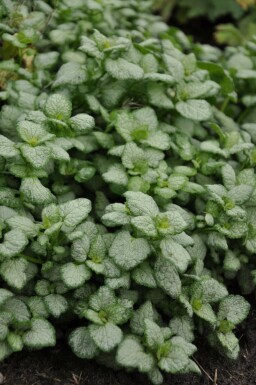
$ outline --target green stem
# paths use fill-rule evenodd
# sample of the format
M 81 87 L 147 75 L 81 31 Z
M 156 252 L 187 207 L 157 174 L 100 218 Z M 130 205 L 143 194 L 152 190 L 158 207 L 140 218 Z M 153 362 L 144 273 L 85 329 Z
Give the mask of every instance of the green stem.
M 27 255 L 21 254 L 20 255 L 20 256 L 30 262 L 42 265 L 43 263 L 44 262 L 40 259 L 35 258 Z
M 224 112 L 226 109 L 228 105 L 230 100 L 229 97 L 226 97 L 226 98 L 223 103 L 221 107 L 221 111 Z
M 240 115 L 238 118 L 237 122 L 239 123 L 237 124 L 241 124 L 248 114 L 250 113 L 251 109 L 250 107 L 247 107 Z

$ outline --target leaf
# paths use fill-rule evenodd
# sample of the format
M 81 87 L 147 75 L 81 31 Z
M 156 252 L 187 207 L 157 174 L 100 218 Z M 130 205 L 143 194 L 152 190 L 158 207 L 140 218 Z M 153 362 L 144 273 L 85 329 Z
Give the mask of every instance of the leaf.
M 117 113 L 115 125 L 116 131 L 127 141 L 131 141 L 132 137 L 132 133 L 134 129 L 135 121 L 134 117 L 129 111 L 125 110 L 122 110 Z
M 8 343 L 4 341 L 0 341 L 0 361 L 2 361 L 6 358 L 13 352 L 11 348 Z M 1 137 L 0 139 L 1 141 Z
M 88 310 L 83 311 L 83 316 L 93 323 L 93 324 L 102 325 L 104 324 L 104 322 L 102 318 L 96 311 L 90 309 L 86 309 Z
M 192 99 L 185 102 L 181 101 L 176 104 L 176 109 L 183 117 L 196 121 L 203 121 L 211 119 L 212 113 L 210 104 L 206 101 L 204 100 L 194 100 Z
M 119 267 L 109 258 L 105 258 L 103 261 L 104 271 L 105 276 L 110 278 L 114 278 L 122 276 L 121 275 L 121 271 Z
M 208 71 L 211 79 L 220 85 L 223 93 L 225 95 L 227 95 L 234 91 L 234 83 L 230 75 L 224 70 L 222 66 L 216 63 L 205 61 L 198 61 L 197 64 L 199 68 L 203 69 Z
M 227 195 L 230 199 L 234 201 L 237 205 L 241 205 L 248 201 L 253 191 L 253 187 L 249 185 L 239 185 L 241 186 L 236 186 L 234 187 L 230 190 L 229 191 Z
M 31 313 L 32 313 L 33 317 L 38 318 L 36 317 L 42 318 L 46 318 L 50 315 L 49 314 L 46 308 L 43 298 L 36 296 L 31 296 L 28 300 L 27 304 Z
M 47 143 L 47 148 L 49 149 L 50 153 L 52 159 L 57 160 L 61 162 L 65 162 L 70 161 L 70 157 L 67 151 L 65 150 L 60 146 L 54 144 L 50 142 Z
M 22 140 L 24 141 L 31 146 L 36 146 L 44 143 L 48 141 L 49 141 L 55 137 L 55 135 L 50 133 L 43 127 L 40 124 L 36 123 L 26 120 L 18 122 L 17 126 L 17 130 Z M 43 113 L 44 119 L 46 119 L 45 115 Z
M 116 359 L 119 364 L 127 368 L 137 368 L 141 372 L 149 372 L 153 368 L 154 362 L 153 357 L 149 354 L 145 353 L 143 347 L 137 339 L 128 336 L 124 340 L 120 345 L 118 349 Z
M 30 219 L 26 217 L 21 216 L 17 216 L 7 219 L 6 222 L 8 225 L 12 230 L 12 231 L 19 230 L 27 236 L 25 237 L 31 238 L 35 237 L 38 234 L 39 230 L 39 226 Z M 16 239 L 17 233 L 15 237 L 14 238 L 15 233 L 12 236 L 12 241 Z M 19 240 L 19 246 L 23 243 Z M 25 245 L 25 238 L 23 234 L 24 242 Z M 0 245 L 0 249 L 1 251 L 1 247 Z
M 23 337 L 23 341 L 25 345 L 31 348 L 41 349 L 41 348 L 54 346 L 56 342 L 55 332 L 53 327 L 50 322 L 44 319 L 38 318 L 36 318 L 31 321 L 31 330 L 27 332 L 24 333 Z
M 4 136 L 2 135 L 0 135 L 0 156 L 2 156 L 5 158 L 11 158 L 17 156 L 19 153 L 17 149 L 15 147 L 15 143 L 10 140 Z
M 134 143 L 133 142 L 131 143 L 127 143 L 124 148 L 122 155 L 122 162 L 125 168 L 130 169 L 133 174 L 135 175 L 143 173 L 146 171 L 148 167 L 144 151 Z
M 91 210 L 91 203 L 88 199 L 84 198 L 79 198 L 59 205 L 60 212 L 62 216 L 64 225 L 62 228 L 63 231 L 68 232 L 70 231 L 70 229 L 76 226 L 80 223 L 85 219 L 86 219 L 88 215 Z
M 81 39 L 81 43 L 82 45 L 78 49 L 84 52 L 88 55 L 94 57 L 98 59 L 102 59 L 103 58 L 103 54 L 98 48 L 96 43 L 91 39 L 85 36 L 82 36 Z
M 238 272 L 241 268 L 241 262 L 237 256 L 232 252 L 228 250 L 228 246 L 226 249 L 227 251 L 225 255 L 224 262 L 224 269 L 229 272 Z
M 224 226 L 222 226 L 218 224 L 215 226 L 218 231 L 223 234 L 227 237 L 231 239 L 237 239 L 243 237 L 246 233 L 248 231 L 246 222 L 245 221 L 237 220 L 231 220 L 231 218 L 227 216 L 222 217 L 222 224 L 224 221 Z M 229 223 L 227 227 L 226 224 Z
M 0 187 L 0 203 L 1 205 L 5 205 L 9 207 L 16 208 L 20 208 L 21 204 L 20 200 L 14 195 L 16 195 L 16 191 L 13 189 L 6 187 Z
M 131 224 L 146 237 L 156 237 L 157 235 L 157 231 L 153 219 L 148 216 L 138 216 L 136 217 L 131 219 Z
M 49 294 L 44 298 L 47 309 L 51 315 L 52 315 L 56 318 L 60 317 L 60 315 L 64 313 L 68 308 L 68 303 L 66 299 L 61 295 L 57 294 Z
M 224 165 L 221 171 L 222 171 L 222 176 L 225 188 L 228 190 L 232 189 L 236 184 L 236 175 L 234 170 L 232 166 L 231 167 L 228 163 Z
M 78 114 L 73 117 L 69 119 L 69 123 L 74 130 L 78 133 L 84 133 L 91 132 L 95 125 L 95 122 L 93 117 L 87 114 L 81 113 L 82 114 Z
M 158 62 L 154 55 L 150 53 L 149 53 L 145 55 L 144 55 L 141 61 L 141 64 L 145 72 L 148 73 L 157 72 L 158 70 Z
M 88 255 L 92 260 L 100 263 L 104 258 L 106 253 L 106 245 L 102 236 L 101 235 L 97 235 L 93 240 L 91 243 L 90 250 Z M 110 241 L 110 245 L 113 239 L 113 237 L 111 237 Z
M 47 229 L 51 227 L 53 225 L 60 222 L 61 220 L 61 216 L 60 211 L 58 206 L 54 204 L 51 204 L 43 208 L 42 213 L 42 219 L 44 228 Z
M 6 289 L 2 288 L 0 288 L 0 308 L 9 298 L 13 297 L 13 293 L 10 291 Z
M 51 149 L 45 146 L 39 146 L 33 147 L 29 145 L 25 144 L 20 147 L 21 152 L 23 156 L 31 165 L 37 169 L 43 168 L 49 161 L 51 157 Z
M 6 339 L 8 335 L 8 327 L 5 323 L 4 325 L 2 318 L 1 320 L 0 329 L 0 341 L 3 341 L 6 340 Z M 0 355 L 1 357 L 1 352 Z M 11 316 L 10 317 L 11 319 Z M 1 342 L 0 343 L 1 345 Z
M 151 384 L 157 385 L 161 385 L 163 383 L 164 379 L 162 375 L 162 374 L 159 369 L 155 367 L 156 368 L 153 368 L 148 374 L 148 376 L 149 380 L 153 383 Z
M 172 189 L 176 190 L 183 189 L 187 183 L 188 182 L 188 178 L 185 176 L 184 175 L 172 174 L 168 179 L 169 185 Z
M 172 236 L 172 239 L 176 242 L 183 246 L 184 247 L 192 246 L 194 245 L 194 241 L 192 237 L 188 235 L 184 232 L 183 232 L 176 235 Z M 187 220 L 191 219 L 191 217 L 189 218 L 188 216 Z M 193 216 L 192 219 L 193 221 Z M 185 220 L 185 217 L 184 218 Z
M 133 304 L 131 300 L 127 299 L 121 299 L 115 304 L 111 306 L 107 309 L 109 321 L 115 323 L 113 324 L 120 325 L 125 323 L 131 318 L 133 311 Z
M 256 71 L 252 69 L 239 69 L 236 74 L 236 77 L 239 79 L 255 79 L 256 77 Z
M 90 240 L 88 236 L 86 235 L 82 236 L 84 237 L 75 240 L 72 244 L 71 250 L 71 254 L 73 259 L 78 262 L 82 262 L 86 260 L 90 247 Z
M 130 277 L 129 273 L 126 273 L 121 276 L 122 277 L 114 278 L 105 278 L 107 279 L 105 281 L 107 286 L 115 290 L 122 288 L 127 289 L 131 288 L 130 287 Z
M 208 278 L 210 279 L 205 279 L 201 281 L 197 282 L 192 286 L 191 290 L 193 298 L 199 299 L 203 301 L 205 303 L 211 303 L 218 302 L 228 295 L 228 292 L 226 288 L 223 284 L 212 278 Z
M 173 108 L 174 106 L 172 101 L 166 94 L 165 86 L 162 84 L 156 83 L 152 83 L 150 82 L 147 87 L 147 93 L 149 100 L 150 104 L 153 106 L 168 110 Z
M 158 231 L 162 236 L 169 235 L 173 235 L 178 234 L 183 232 L 187 226 L 187 225 L 181 214 L 180 214 L 178 210 L 174 209 L 172 211 L 168 211 L 164 213 L 161 213 L 157 216 L 156 221 L 156 226 Z
M 24 198 L 24 200 L 33 204 L 40 205 L 44 205 L 44 206 L 55 201 L 55 197 L 54 196 L 49 189 L 42 185 L 42 184 L 38 178 L 34 177 L 30 177 L 28 178 L 24 178 L 21 183 L 20 190 L 21 193 Z
M 104 325 L 90 325 L 89 328 L 89 332 L 91 337 L 99 349 L 103 351 L 104 352 L 108 352 L 112 350 L 121 342 L 123 335 L 121 329 L 117 326 L 109 322 Z
M 143 262 L 143 263 L 136 267 L 132 272 L 132 277 L 135 282 L 140 285 L 151 288 L 156 288 L 157 286 L 153 270 L 147 262 Z
M 17 352 L 22 350 L 23 348 L 23 342 L 21 336 L 18 335 L 13 332 L 9 332 L 8 335 L 7 339 L 8 343 L 11 348 L 13 352 Z
M 2 308 L 5 311 L 11 314 L 11 319 L 17 326 L 21 326 L 22 327 L 27 326 L 30 320 L 31 316 L 29 311 L 27 307 L 24 302 L 17 298 L 10 298 L 4 305 Z
M 17 255 L 22 251 L 24 250 L 28 243 L 28 240 L 24 232 L 17 228 L 12 230 L 11 230 L 5 234 L 4 241 L 4 242 L 0 244 L 0 256 L 2 256 L 8 258 L 13 257 Z M 16 218 L 15 216 L 13 219 Z
M 164 132 L 158 131 L 150 134 L 147 139 L 140 140 L 142 141 L 141 142 L 146 144 L 151 147 L 156 148 L 156 149 L 165 151 L 169 149 L 171 145 L 170 138 L 170 136 Z
M 157 115 L 153 108 L 147 107 L 142 107 L 144 108 L 135 109 L 133 113 L 133 116 L 137 125 L 144 125 L 148 128 L 149 132 L 155 132 L 158 128 L 158 120 Z
M 235 335 L 235 334 L 231 332 L 223 334 L 224 333 L 218 333 L 217 336 L 219 342 L 224 350 L 226 355 L 231 359 L 237 359 L 240 350 L 239 347 L 239 341 Z
M 216 202 L 221 204 L 222 202 L 222 200 L 220 198 L 224 197 L 227 193 L 227 191 L 224 186 L 215 184 L 217 185 L 212 184 L 214 185 L 208 185 L 206 186 L 211 196 Z
M 246 318 L 248 314 L 250 309 L 250 305 L 249 304 L 242 296 L 236 295 L 229 295 L 221 301 L 219 308 L 218 314 L 217 316 L 219 320 L 227 320 L 231 322 L 235 325 L 239 324 L 240 323 Z
M 154 322 L 148 319 L 145 319 L 144 324 L 145 322 L 145 329 L 144 336 L 145 334 L 146 343 L 149 348 L 149 349 L 156 350 L 160 345 L 164 343 L 164 338 L 160 327 Z
M 144 321 L 147 319 L 154 321 L 155 319 L 155 312 L 152 305 L 151 301 L 147 301 L 141 305 L 138 310 L 135 311 L 130 322 L 130 326 L 133 333 L 139 335 L 143 335 L 145 327 Z
M 158 364 L 160 368 L 168 373 L 172 373 L 173 374 L 178 373 L 185 369 L 188 364 L 189 360 L 187 354 L 181 348 L 177 347 L 173 347 L 167 356 L 162 358 L 161 359 Z
M 70 334 L 68 341 L 70 346 L 72 350 L 76 355 L 77 356 L 82 359 L 90 359 L 94 357 L 98 354 L 98 349 L 96 345 L 90 335 L 88 328 L 84 327 L 80 327 L 76 329 Z
M 56 80 L 54 81 L 53 86 L 54 88 L 65 85 L 77 85 L 81 84 L 85 82 L 87 77 L 86 68 L 85 66 L 80 64 L 81 63 L 73 62 L 72 61 L 62 65 L 58 71 L 56 76 Z
M 179 336 L 174 336 L 171 341 L 173 346 L 181 348 L 185 353 L 189 356 L 193 355 L 197 350 L 197 347 L 191 343 L 190 343 L 181 337 Z
M 51 52 L 43 53 L 37 55 L 35 59 L 35 66 L 38 68 L 44 69 L 52 67 L 57 61 L 59 57 L 59 53 L 54 51 Z
M 64 264 L 61 268 L 61 270 L 62 278 L 65 284 L 70 288 L 76 288 L 83 285 L 85 282 L 89 280 L 91 276 L 91 272 L 86 266 L 81 264 L 77 265 L 71 262 Z
M 220 155 L 226 158 L 227 156 L 225 151 L 220 148 L 220 145 L 218 141 L 214 140 L 209 140 L 202 142 L 200 146 L 201 151 L 209 153 L 216 154 Z
M 159 287 L 171 297 L 174 298 L 178 298 L 181 293 L 181 283 L 179 275 L 175 267 L 172 262 L 171 262 L 165 258 L 161 257 L 159 257 L 156 262 L 154 267 L 155 275 L 156 280 Z
M 196 82 L 196 81 L 188 83 L 182 84 L 178 87 L 178 92 L 181 99 L 186 100 L 186 99 L 207 98 L 211 97 L 215 95 L 219 92 L 220 86 L 216 83 L 210 80 L 208 80 L 204 82 Z
M 0 217 L 1 221 L 6 221 L 6 220 L 15 216 L 17 216 L 17 212 L 14 210 L 10 208 L 3 205 L 0 205 Z
M 128 231 L 123 231 L 118 233 L 115 238 L 109 250 L 109 256 L 114 259 L 115 263 L 119 266 L 124 270 L 130 270 L 145 260 L 148 256 L 150 252 L 150 248 L 148 243 L 145 239 L 141 238 L 133 238 Z
M 101 220 L 104 225 L 110 227 L 123 226 L 121 225 L 129 224 L 130 220 L 124 209 L 123 212 L 118 211 L 108 212 L 101 217 Z
M 176 335 L 180 336 L 186 340 L 186 341 L 191 342 L 194 340 L 194 335 L 193 331 L 194 327 L 192 319 L 189 316 L 185 315 L 183 316 L 177 316 L 171 319 L 169 326 L 172 331 L 174 335 Z
M 169 237 L 167 237 L 161 241 L 160 246 L 163 256 L 167 259 L 173 262 L 174 266 L 176 267 L 179 272 L 184 273 L 186 270 L 191 260 L 191 258 L 187 250 L 182 246 Z
M 141 192 L 139 192 L 127 191 L 124 195 L 126 199 L 126 205 L 130 211 L 132 215 L 137 216 L 141 216 L 145 215 L 146 216 L 155 217 L 159 212 L 158 206 L 157 205 L 152 197 L 148 195 Z
M 126 173 L 125 168 L 120 164 L 115 164 L 111 166 L 110 166 L 107 172 L 106 172 L 102 175 L 104 180 L 108 183 L 113 183 L 122 186 L 126 186 L 128 183 L 128 177 Z
M 103 148 L 108 149 L 110 149 L 115 146 L 113 145 L 115 144 L 112 136 L 109 134 L 102 132 L 98 132 L 94 131 L 93 134 L 97 141 L 100 145 Z
M 56 119 L 61 121 L 64 120 L 64 121 L 70 118 L 72 111 L 72 105 L 68 98 L 60 94 L 54 94 L 49 96 L 45 104 L 44 109 L 45 114 L 50 118 Z
M 107 308 L 115 304 L 116 304 L 116 298 L 113 290 L 105 286 L 101 286 L 96 293 L 95 293 L 90 297 L 89 306 L 93 309 L 98 312 L 103 309 Z
M 169 55 L 165 54 L 164 53 L 163 58 L 164 62 L 166 67 L 168 71 L 173 77 L 176 81 L 176 82 L 181 80 L 184 76 L 185 75 L 184 68 L 181 62 L 175 58 Z
M 175 83 L 175 79 L 171 75 L 158 73 L 147 73 L 146 75 L 145 73 L 144 79 L 148 81 L 158 82 L 162 82 L 166 84 L 173 85 Z
M 106 62 L 105 67 L 106 65 L 106 71 L 114 78 L 120 80 L 139 80 L 143 78 L 144 74 L 144 72 L 142 68 L 136 64 L 134 64 L 124 59 L 120 58 L 116 59 L 118 60 L 107 59 Z
M 211 234 L 209 234 L 208 241 L 208 245 L 213 247 L 216 249 L 228 250 L 228 244 L 226 239 L 225 236 L 217 232 L 211 232 Z
M 217 326 L 216 325 L 217 319 L 215 314 L 210 304 L 206 303 L 204 304 L 202 304 L 199 308 L 195 308 L 193 305 L 193 310 L 196 315 L 200 318 L 207 322 L 213 327 Z
M 200 195 L 205 194 L 205 187 L 200 185 L 196 183 L 191 182 L 187 182 L 185 186 L 183 187 L 183 191 L 188 193 L 193 194 Z
M 10 286 L 16 289 L 22 289 L 25 285 L 27 282 L 27 278 L 26 271 L 28 267 L 28 263 L 25 259 L 21 258 L 14 258 L 16 259 L 11 259 L 5 260 L 1 263 L 0 268 L 0 273 L 2 277 L 8 284 Z

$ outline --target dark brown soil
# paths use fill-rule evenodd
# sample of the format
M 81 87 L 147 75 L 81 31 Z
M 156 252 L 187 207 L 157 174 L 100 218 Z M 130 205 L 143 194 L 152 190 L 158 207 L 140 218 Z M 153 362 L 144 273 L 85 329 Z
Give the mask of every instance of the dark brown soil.
M 147 379 L 143 376 L 139 374 L 130 374 L 123 371 L 115 372 L 102 366 L 96 364 L 92 361 L 86 361 L 76 358 L 67 346 L 61 341 L 55 349 L 46 349 L 36 352 L 24 352 L 15 354 L 0 365 L 0 384 L 11 385 L 150 385 Z M 238 332 L 241 344 L 241 353 L 239 359 L 234 362 L 228 361 L 211 350 L 204 340 L 198 339 L 197 344 L 200 348 L 194 358 L 200 366 L 202 370 L 202 376 L 200 377 L 193 375 L 171 376 L 167 376 L 164 385 L 250 385 L 256 384 L 256 307 L 253 306 L 250 316 Z

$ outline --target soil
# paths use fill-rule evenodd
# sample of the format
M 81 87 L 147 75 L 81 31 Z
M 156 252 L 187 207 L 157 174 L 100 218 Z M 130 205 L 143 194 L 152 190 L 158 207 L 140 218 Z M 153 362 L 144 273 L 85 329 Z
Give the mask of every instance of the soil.
M 173 18 L 169 22 L 170 26 L 176 27 L 185 33 L 185 35 L 190 36 L 192 37 L 194 42 L 198 42 L 202 44 L 207 44 L 211 45 L 216 46 L 216 42 L 214 38 L 215 29 L 216 27 L 216 23 L 211 22 L 211 21 L 204 17 L 200 17 L 189 20 L 189 22 L 183 23 L 177 21 L 177 19 Z M 222 18 L 225 19 L 223 23 L 226 22 L 226 18 Z M 204 31 L 204 33 L 201 32 Z
M 0 364 L 0 384 L 9 385 L 151 385 L 146 377 L 136 373 L 129 373 L 122 371 L 114 371 L 97 364 L 93 361 L 87 361 L 76 358 L 66 344 L 61 339 L 55 349 L 45 349 L 41 351 L 16 353 L 4 362 Z M 201 368 L 202 372 L 202 376 L 191 375 L 173 376 L 168 374 L 163 385 L 256 385 L 256 311 L 255 301 L 253 301 L 252 310 L 250 315 L 246 322 L 241 326 L 237 333 L 238 337 L 240 338 L 241 352 L 238 360 L 233 362 L 225 359 L 217 353 L 213 351 L 203 339 L 198 338 L 196 343 L 199 348 L 194 358 Z

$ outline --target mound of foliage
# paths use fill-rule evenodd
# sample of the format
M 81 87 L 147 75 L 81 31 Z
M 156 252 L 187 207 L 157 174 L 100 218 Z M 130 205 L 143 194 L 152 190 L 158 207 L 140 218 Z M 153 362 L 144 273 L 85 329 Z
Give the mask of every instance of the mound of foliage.
M 192 2 L 189 0 L 155 0 L 155 8 L 161 11 L 162 16 L 166 19 L 168 19 L 172 11 L 177 11 L 177 15 L 179 19 L 185 21 L 190 18 L 198 17 L 203 16 L 209 18 L 210 20 L 214 20 L 222 16 L 230 15 L 235 18 L 239 18 L 243 15 L 244 11 L 255 4 L 255 0 L 226 0 L 224 3 L 219 0 L 195 0 Z
M 254 36 L 256 32 L 256 0 L 227 0 L 224 2 L 220 0 L 164 0 L 154 0 L 154 9 L 166 20 L 174 19 L 180 24 L 186 25 L 186 24 L 190 25 L 190 21 L 194 19 L 200 24 L 204 20 L 213 24 L 217 23 L 216 29 L 214 36 L 216 43 L 235 46 L 244 44 L 247 40 Z M 193 26 L 197 22 L 193 22 L 191 31 L 193 35 Z M 224 17 L 225 23 L 220 23 L 223 19 Z M 196 34 L 200 37 L 200 34 Z
M 231 359 L 239 355 L 239 341 L 235 334 L 236 326 L 245 319 L 249 311 L 248 301 L 227 289 L 239 281 L 242 293 L 251 293 L 255 288 L 256 212 L 255 144 L 256 138 L 255 110 L 256 44 L 253 40 L 242 47 L 228 48 L 223 52 L 216 48 L 191 43 L 181 31 L 170 28 L 152 13 L 152 2 L 139 0 L 98 2 L 93 0 L 28 1 L 20 2 L 4 0 L 2 4 L 0 81 L 2 106 L 0 117 L 0 287 L 0 360 L 24 348 L 37 349 L 55 345 L 57 328 L 61 325 L 69 332 L 68 341 L 75 354 L 84 359 L 96 359 L 101 363 L 116 368 L 136 369 L 146 374 L 155 385 L 163 382 L 163 372 L 172 373 L 201 372 L 192 357 L 196 349 L 194 338 L 199 333 L 204 335 L 212 346 Z

